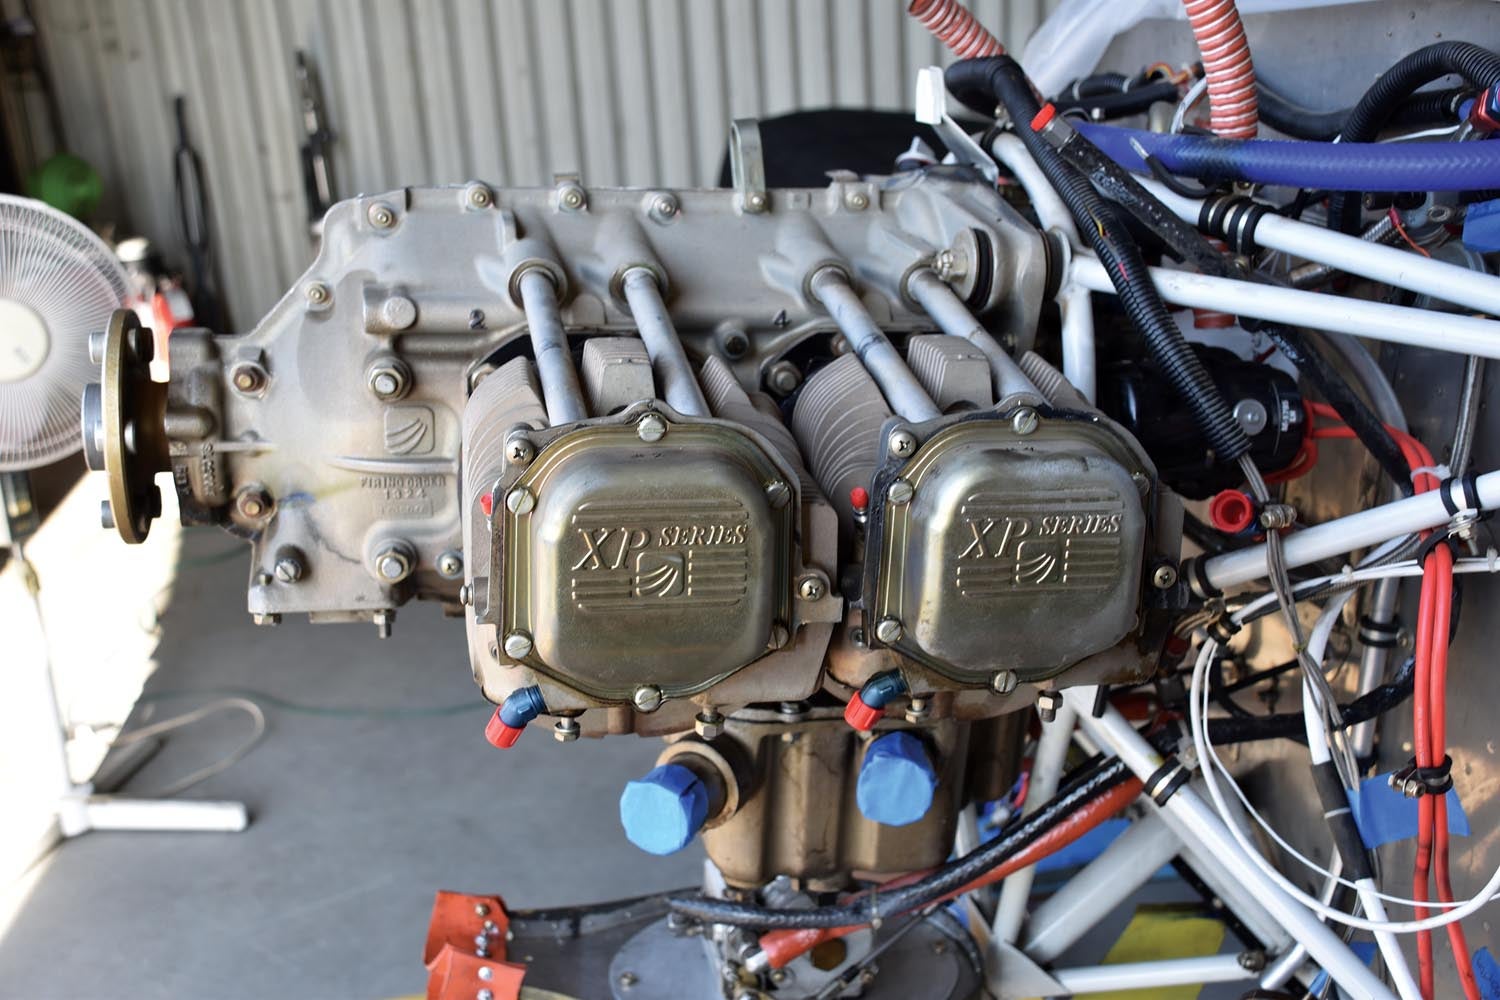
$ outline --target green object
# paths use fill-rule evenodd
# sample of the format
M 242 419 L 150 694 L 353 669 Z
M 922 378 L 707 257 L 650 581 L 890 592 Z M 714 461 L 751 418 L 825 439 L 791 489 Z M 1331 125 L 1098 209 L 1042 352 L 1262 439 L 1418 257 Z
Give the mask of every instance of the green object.
M 103 181 L 99 174 L 89 163 L 69 153 L 58 153 L 42 163 L 27 179 L 27 195 L 81 220 L 87 219 L 98 208 L 103 192 Z

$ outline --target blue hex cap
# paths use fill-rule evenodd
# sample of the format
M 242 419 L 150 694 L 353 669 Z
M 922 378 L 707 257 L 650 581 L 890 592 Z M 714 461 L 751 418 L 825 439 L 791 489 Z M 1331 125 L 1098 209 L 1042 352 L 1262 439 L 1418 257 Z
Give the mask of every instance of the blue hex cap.
M 701 781 L 685 766 L 669 763 L 657 767 L 641 778 L 629 782 L 622 793 L 619 805 L 621 823 L 629 840 L 643 850 L 656 855 L 666 855 L 676 852 L 691 842 L 707 818 L 709 794 Z
M 867 747 L 857 784 L 856 795 L 858 807 L 866 819 L 888 826 L 903 826 L 919 821 L 932 805 L 937 779 L 925 749 L 918 738 L 904 732 L 892 732 L 877 738 Z

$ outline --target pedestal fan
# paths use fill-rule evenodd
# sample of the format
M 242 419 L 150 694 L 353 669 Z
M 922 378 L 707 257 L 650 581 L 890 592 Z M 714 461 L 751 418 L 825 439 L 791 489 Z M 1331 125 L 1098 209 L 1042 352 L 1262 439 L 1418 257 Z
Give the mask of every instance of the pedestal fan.
M 0 194 L 0 548 L 8 548 L 35 594 L 37 576 L 24 558 L 25 541 L 37 525 L 27 473 L 78 451 L 80 400 L 86 383 L 98 377 L 90 359 L 89 334 L 104 329 L 114 311 L 123 307 L 129 288 L 125 271 L 108 246 L 80 222 L 38 201 Z M 39 709 L 56 718 L 54 758 L 37 761 L 37 766 L 52 768 L 61 786 L 56 818 L 63 836 L 70 837 L 94 829 L 236 831 L 248 825 L 242 803 L 149 799 L 96 795 L 91 784 L 74 785 L 68 776 L 66 757 L 67 728 L 57 701 L 48 656 L 37 656 Z

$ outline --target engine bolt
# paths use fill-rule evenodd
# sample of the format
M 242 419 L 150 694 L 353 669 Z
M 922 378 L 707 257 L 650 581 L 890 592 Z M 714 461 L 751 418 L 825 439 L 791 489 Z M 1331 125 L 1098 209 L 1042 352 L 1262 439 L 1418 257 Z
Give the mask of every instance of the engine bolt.
M 288 546 L 278 551 L 274 567 L 274 572 L 276 579 L 285 584 L 292 584 L 300 581 L 305 573 L 305 566 L 300 552 L 295 548 Z
M 378 229 L 388 229 L 396 223 L 396 214 L 389 206 L 382 203 L 376 203 L 371 205 L 367 211 L 367 216 L 370 223 Z
M 1062 706 L 1062 695 L 1057 690 L 1047 690 L 1039 693 L 1037 698 L 1036 705 L 1041 720 L 1046 724 L 1055 721 L 1057 709 Z
M 791 499 L 791 489 L 785 481 L 776 480 L 766 485 L 765 490 L 768 502 L 773 509 L 783 509 Z
M 409 576 L 413 568 L 410 550 L 404 543 L 389 544 L 378 552 L 374 560 L 377 577 L 389 583 L 397 583 Z
M 661 689 L 654 685 L 643 685 L 636 688 L 632 697 L 633 703 L 638 710 L 645 713 L 650 713 L 655 711 L 661 706 L 663 698 Z
M 463 560 L 459 553 L 452 550 L 448 550 L 439 554 L 435 563 L 438 573 L 442 576 L 450 579 L 458 577 L 463 571 Z
M 563 743 L 577 740 L 581 734 L 581 727 L 577 719 L 572 717 L 559 718 L 554 724 L 553 736 L 556 741 Z
M 586 206 L 586 196 L 582 188 L 576 184 L 568 184 L 559 189 L 558 198 L 560 207 L 567 211 L 578 211 Z
M 380 313 L 381 318 L 388 327 L 394 330 L 404 330 L 410 328 L 417 320 L 417 308 L 415 304 L 410 298 L 398 295 L 387 298 L 381 305 Z
M 800 581 L 798 592 L 803 599 L 810 601 L 816 601 L 821 600 L 826 591 L 824 583 L 821 579 L 815 576 L 808 576 Z
M 676 216 L 680 208 L 679 202 L 675 196 L 669 193 L 663 193 L 654 198 L 651 208 L 651 214 L 659 221 L 664 222 L 669 221 Z
M 517 630 L 509 633 L 505 636 L 503 646 L 506 656 L 513 660 L 521 660 L 530 655 L 533 648 L 533 642 L 529 634 L 524 631 Z
M 760 213 L 766 211 L 768 207 L 768 196 L 763 192 L 750 192 L 745 198 L 745 206 L 746 210 L 752 213 Z
M 267 373 L 260 365 L 252 363 L 245 363 L 235 367 L 231 374 L 231 383 L 237 392 L 247 395 L 252 395 L 263 390 L 268 380 Z
M 476 183 L 468 187 L 466 195 L 466 201 L 469 206 L 478 209 L 488 208 L 493 202 L 493 197 L 489 188 L 482 184 Z
M 854 211 L 862 211 L 869 207 L 870 199 L 863 191 L 853 190 L 847 193 L 844 200 L 846 207 Z
M 1037 429 L 1039 422 L 1037 411 L 1028 407 L 1022 407 L 1015 412 L 1011 421 L 1012 430 L 1019 435 L 1029 435 Z
M 529 439 L 521 435 L 516 435 L 508 440 L 506 446 L 506 457 L 508 462 L 514 465 L 524 466 L 530 463 L 535 456 L 535 448 Z
M 282 623 L 282 615 L 275 613 L 252 613 L 252 624 L 256 626 L 267 627 L 275 627 Z
M 1143 495 L 1147 494 L 1151 487 L 1151 480 L 1149 476 L 1142 472 L 1137 471 L 1131 474 L 1131 478 L 1138 491 Z
M 1018 675 L 1014 671 L 1002 670 L 991 676 L 989 687 L 997 694 L 1007 695 L 1015 691 L 1019 683 Z
M 471 584 L 466 583 L 460 586 L 458 594 L 458 598 L 460 605 L 467 607 L 472 603 L 473 589 Z
M 914 495 L 914 488 L 908 480 L 898 478 L 891 483 L 887 491 L 887 500 L 894 505 L 903 505 L 909 503 Z
M 774 391 L 782 395 L 790 394 L 800 385 L 802 378 L 800 370 L 793 363 L 786 361 L 781 361 L 771 366 L 767 374 L 767 384 Z
M 640 419 L 637 425 L 637 435 L 643 442 L 652 443 L 660 440 L 667 432 L 667 423 L 659 414 L 649 413 Z
M 308 284 L 305 289 L 305 297 L 312 306 L 320 306 L 325 305 L 331 301 L 332 294 L 328 285 L 320 281 L 316 281 Z
M 696 734 L 701 738 L 707 740 L 713 740 L 722 734 L 724 730 L 725 717 L 719 713 L 711 710 L 698 713 L 695 718 L 694 726 Z
M 239 513 L 245 517 L 257 520 L 267 514 L 271 506 L 271 501 L 267 493 L 259 487 L 251 486 L 242 490 L 237 497 L 236 504 Z
M 1152 577 L 1152 583 L 1158 590 L 1167 590 L 1174 586 L 1178 579 L 1178 572 L 1175 567 L 1167 563 L 1162 563 L 1155 568 Z
M 393 401 L 404 397 L 410 389 L 411 381 L 410 369 L 405 362 L 393 356 L 388 355 L 376 359 L 367 372 L 367 385 L 375 396 L 384 401 Z
M 904 718 L 908 723 L 917 724 L 929 718 L 931 714 L 931 706 L 928 697 L 912 696 L 904 713 Z
M 529 513 L 535 507 L 535 496 L 530 490 L 524 487 L 516 487 L 506 494 L 506 507 L 513 514 L 521 516 Z
M 904 628 L 901 622 L 893 617 L 885 617 L 878 622 L 875 629 L 876 638 L 883 644 L 890 645 L 900 640 L 904 634 Z
M 909 458 L 917 449 L 917 438 L 908 430 L 896 430 L 888 438 L 888 451 L 894 458 Z

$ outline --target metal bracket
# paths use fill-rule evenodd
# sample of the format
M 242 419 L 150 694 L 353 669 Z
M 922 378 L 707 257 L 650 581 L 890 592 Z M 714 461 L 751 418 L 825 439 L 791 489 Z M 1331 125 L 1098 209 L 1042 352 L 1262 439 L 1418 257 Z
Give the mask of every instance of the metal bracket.
M 1000 171 L 994 160 L 947 112 L 947 94 L 941 66 L 929 66 L 918 71 L 915 92 L 915 116 L 918 121 L 933 127 L 955 158 L 974 167 L 990 183 L 997 183 Z
M 730 130 L 729 151 L 732 183 L 737 193 L 736 204 L 741 211 L 754 214 L 765 212 L 769 206 L 766 184 L 762 142 L 757 118 L 733 119 Z

